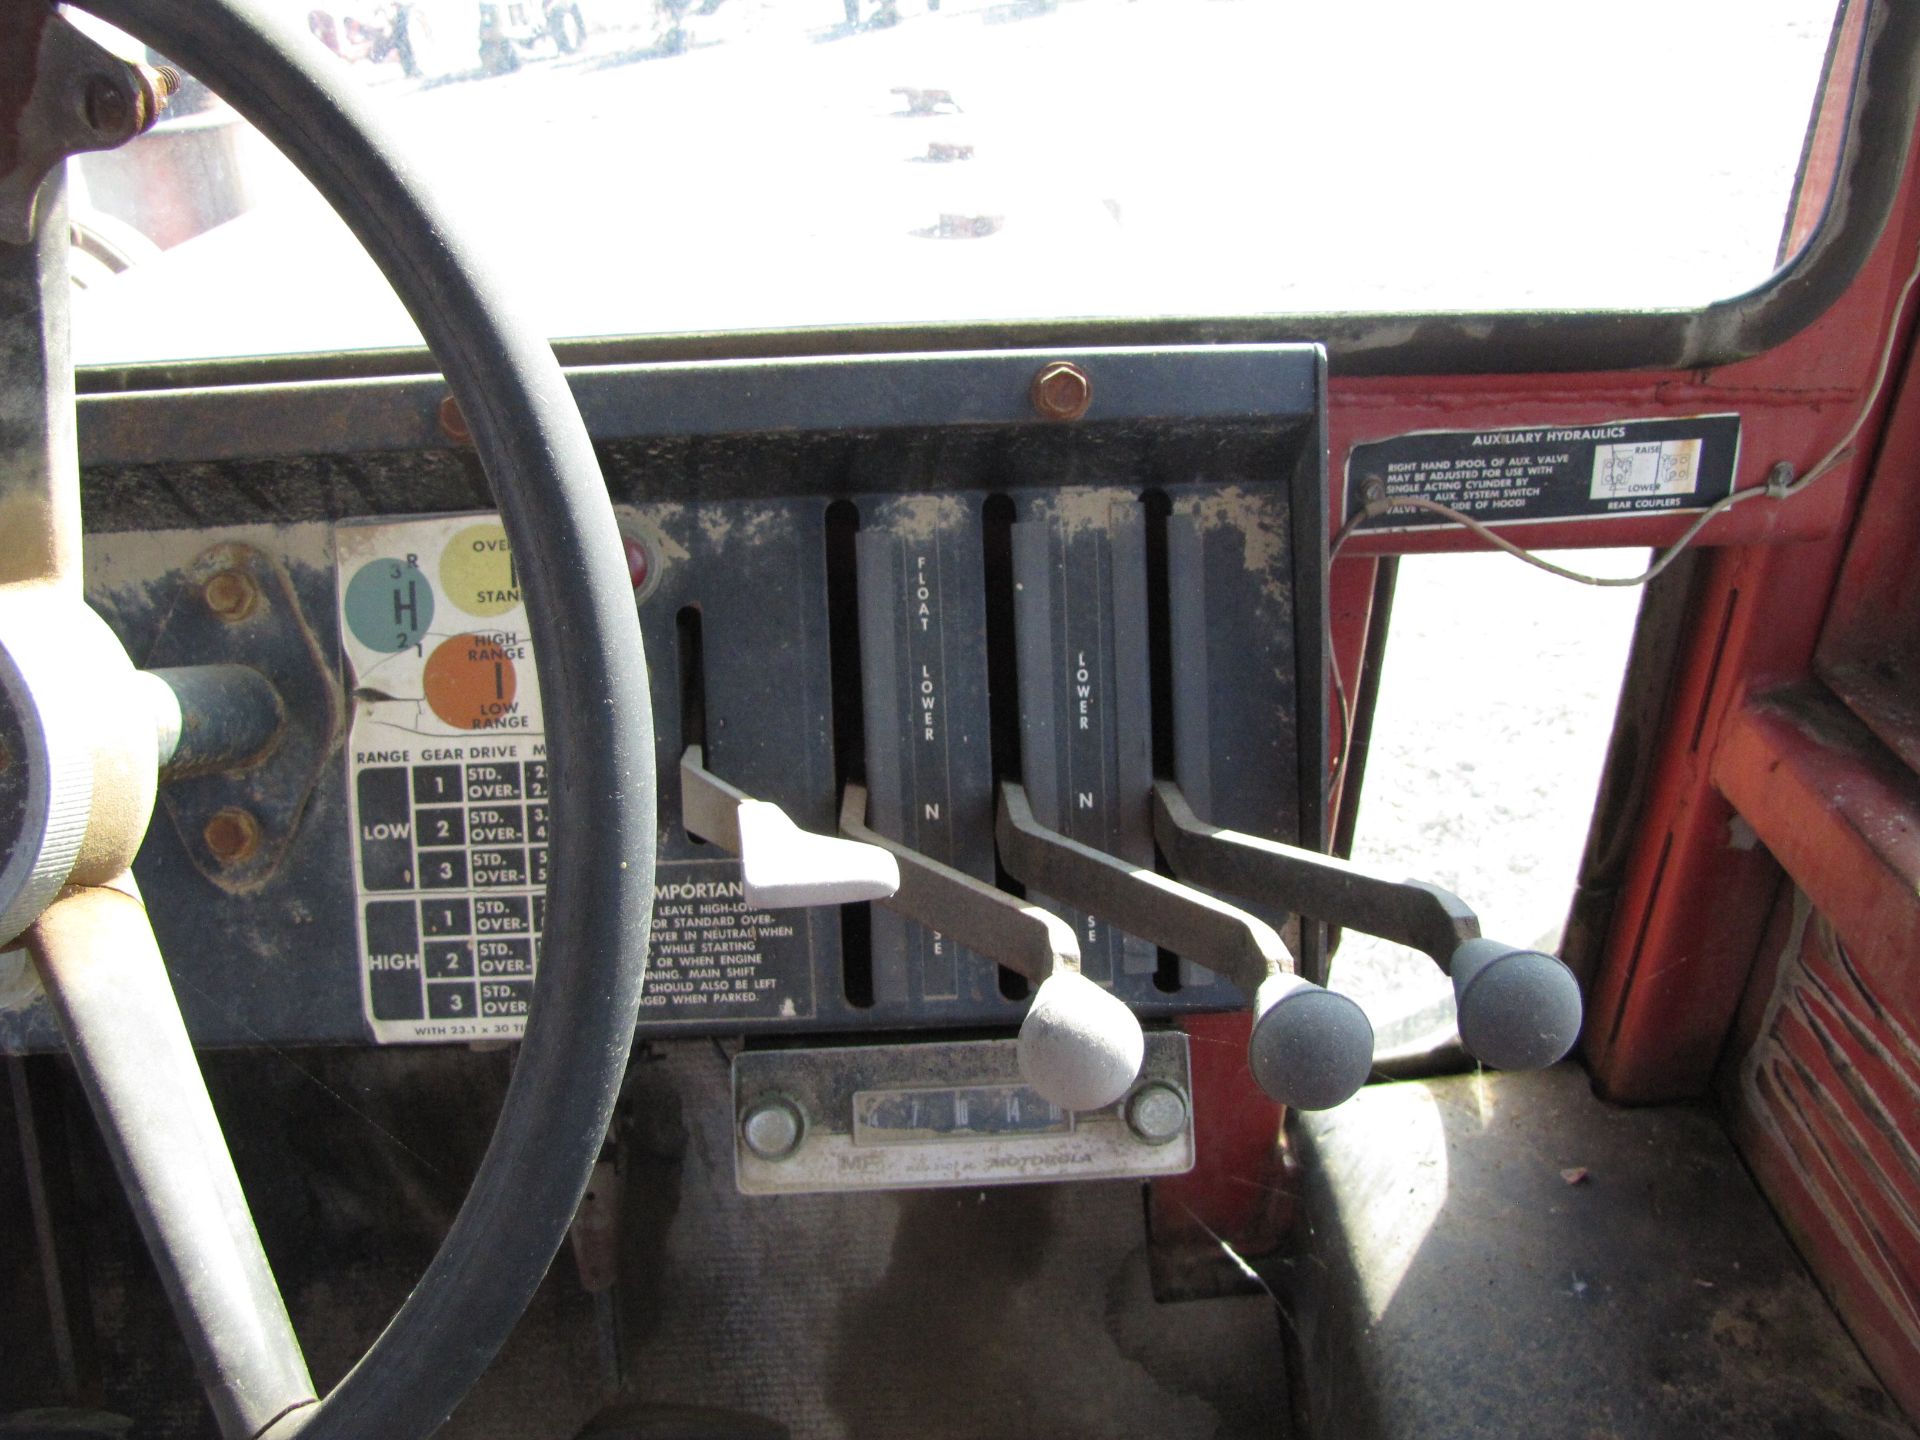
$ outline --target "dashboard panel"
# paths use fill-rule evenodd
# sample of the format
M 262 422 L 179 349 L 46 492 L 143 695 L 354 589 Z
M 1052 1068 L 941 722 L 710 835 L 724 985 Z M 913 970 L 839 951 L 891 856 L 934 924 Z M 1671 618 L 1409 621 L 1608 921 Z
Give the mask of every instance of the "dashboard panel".
M 1318 666 L 1325 588 L 1324 356 L 1313 346 L 1234 346 L 630 367 L 575 376 L 626 542 L 651 670 L 661 783 L 660 870 L 642 1035 L 992 1030 L 1019 1022 L 1029 985 L 1011 970 L 892 910 L 866 902 L 769 913 L 743 903 L 739 861 L 688 830 L 675 777 L 689 744 L 719 778 L 818 834 L 833 834 L 847 782 L 865 785 L 873 829 L 989 884 L 1019 890 L 995 858 L 995 781 L 1021 779 L 1041 822 L 1130 864 L 1157 869 L 1148 793 L 1154 775 L 1177 777 L 1203 820 L 1284 841 L 1320 842 L 1325 698 Z M 90 598 L 143 667 L 235 663 L 264 672 L 281 693 L 281 734 L 258 764 L 170 781 L 136 869 L 197 1044 L 507 1040 L 518 1033 L 538 955 L 549 805 L 537 698 L 522 595 L 480 471 L 435 381 L 88 398 L 81 411 Z M 1084 970 L 1147 1019 L 1248 1004 L 1226 979 L 1062 902 L 1035 895 L 1076 929 Z M 1051 420 L 1033 382 L 1067 363 L 1091 386 L 1084 416 Z M 58 1043 L 44 1006 L 0 1017 L 0 1045 L 34 1050 Z M 1320 930 L 1271 913 L 1310 977 L 1324 969 Z M 199 420 L 216 399 L 226 429 Z

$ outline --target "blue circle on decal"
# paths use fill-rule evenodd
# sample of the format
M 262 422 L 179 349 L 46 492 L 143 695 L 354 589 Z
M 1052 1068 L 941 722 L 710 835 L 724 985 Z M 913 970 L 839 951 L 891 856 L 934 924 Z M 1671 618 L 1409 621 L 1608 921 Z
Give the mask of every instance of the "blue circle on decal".
M 344 603 L 345 618 L 352 634 L 367 649 L 393 654 L 418 645 L 431 626 L 435 605 L 433 585 L 420 568 L 407 559 L 378 559 L 362 565 L 347 585 Z

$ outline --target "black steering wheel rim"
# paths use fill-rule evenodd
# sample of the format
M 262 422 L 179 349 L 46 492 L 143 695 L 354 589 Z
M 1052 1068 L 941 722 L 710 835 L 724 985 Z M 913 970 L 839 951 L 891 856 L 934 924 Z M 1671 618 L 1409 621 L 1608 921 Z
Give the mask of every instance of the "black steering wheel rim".
M 437 1429 L 484 1370 L 519 1318 L 565 1237 L 610 1120 L 636 1024 L 651 912 L 656 822 L 655 749 L 640 631 L 619 533 L 592 445 L 546 337 L 512 312 L 495 282 L 332 56 L 255 0 L 84 0 L 83 7 L 167 55 L 210 86 L 284 152 L 352 229 L 410 311 L 462 408 L 522 575 L 545 715 L 553 818 L 547 928 L 526 1036 L 492 1141 L 442 1248 L 378 1340 L 327 1397 L 282 1416 L 264 1434 L 404 1439 Z

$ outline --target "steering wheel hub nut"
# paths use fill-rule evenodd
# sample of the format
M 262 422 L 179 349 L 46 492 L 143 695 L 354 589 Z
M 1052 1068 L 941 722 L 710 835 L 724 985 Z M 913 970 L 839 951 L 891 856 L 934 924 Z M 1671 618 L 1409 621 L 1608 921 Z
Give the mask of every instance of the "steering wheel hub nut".
M 35 585 L 0 590 L 0 750 L 8 759 L 0 769 L 0 949 L 19 937 L 67 884 L 105 884 L 129 867 L 153 809 L 157 781 L 157 746 L 152 705 L 119 641 L 99 618 L 63 586 Z

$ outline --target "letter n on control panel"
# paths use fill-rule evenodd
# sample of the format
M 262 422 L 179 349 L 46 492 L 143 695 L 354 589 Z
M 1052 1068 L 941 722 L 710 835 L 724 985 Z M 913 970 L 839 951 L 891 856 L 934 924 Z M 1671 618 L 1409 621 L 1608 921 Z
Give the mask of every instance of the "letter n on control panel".
M 856 538 L 863 703 L 870 824 L 876 831 L 991 884 L 993 877 L 991 768 L 980 523 L 977 507 L 952 496 L 907 497 L 876 506 Z M 875 1008 L 966 996 L 976 1000 L 995 992 L 994 964 L 896 913 L 877 907 L 871 920 Z

